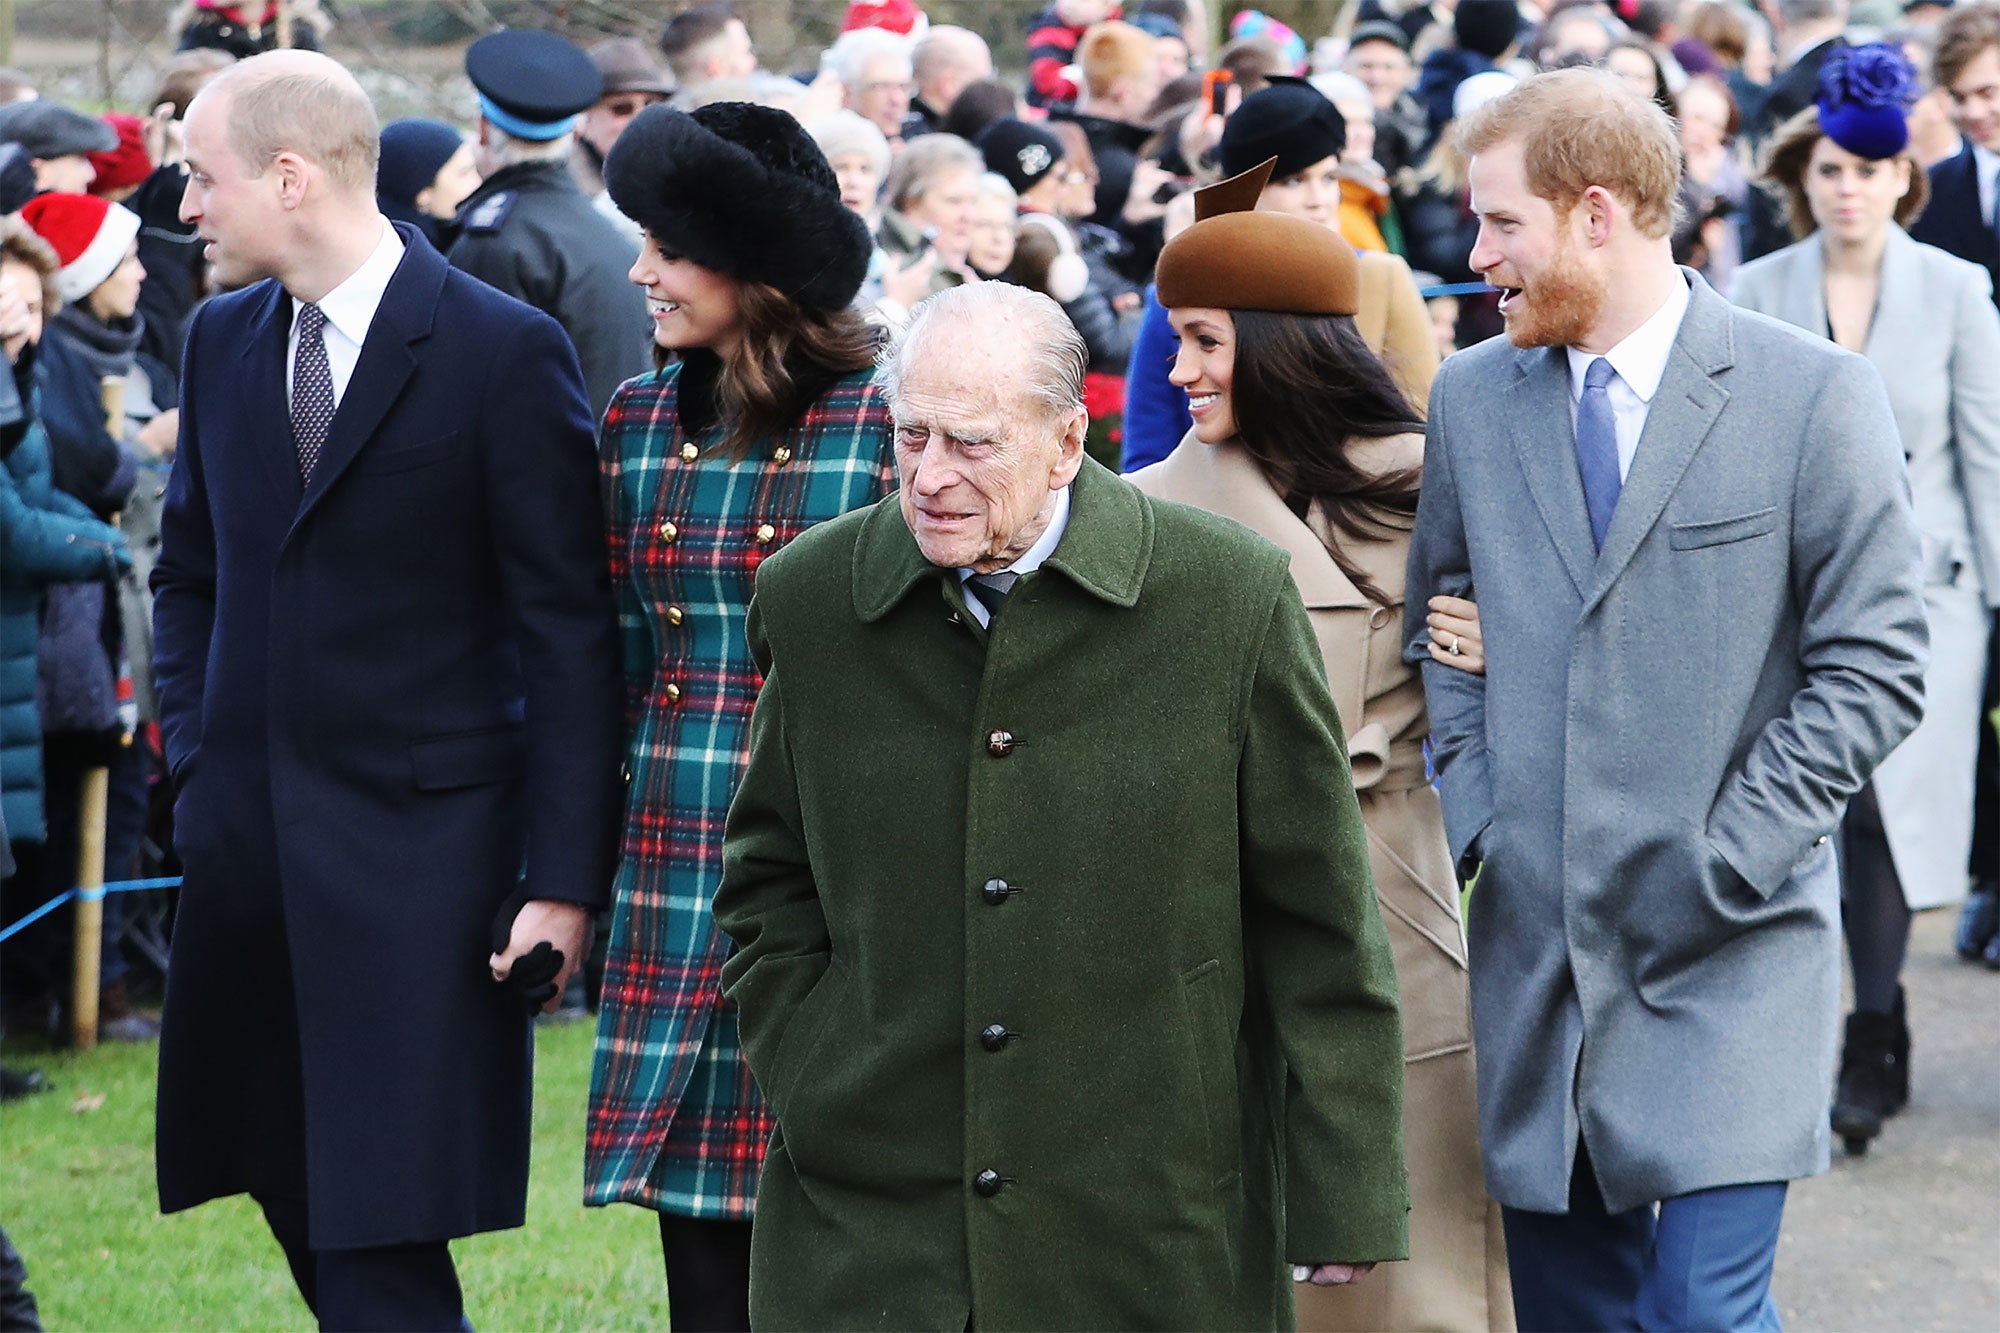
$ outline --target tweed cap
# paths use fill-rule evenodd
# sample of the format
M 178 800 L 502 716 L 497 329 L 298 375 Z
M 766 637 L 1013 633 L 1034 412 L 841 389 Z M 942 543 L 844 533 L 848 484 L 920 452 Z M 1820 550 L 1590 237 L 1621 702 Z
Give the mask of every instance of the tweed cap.
M 1163 307 L 1202 307 L 1310 315 L 1354 315 L 1359 305 L 1359 266 L 1353 248 L 1332 229 L 1295 216 L 1254 210 L 1255 201 L 1271 174 L 1276 158 L 1196 193 L 1197 221 L 1167 244 L 1155 270 L 1156 295 Z
M 66 156 L 112 151 L 118 146 L 118 136 L 110 126 L 95 118 L 48 99 L 38 98 L 0 106 L 0 142 L 18 143 L 33 158 L 45 160 Z

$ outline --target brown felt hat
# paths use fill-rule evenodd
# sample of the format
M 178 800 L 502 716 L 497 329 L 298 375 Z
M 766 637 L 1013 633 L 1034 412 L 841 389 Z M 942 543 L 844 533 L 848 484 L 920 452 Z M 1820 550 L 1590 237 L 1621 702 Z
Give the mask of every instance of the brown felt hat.
M 1159 257 L 1155 272 L 1156 296 L 1163 308 L 1201 307 L 1310 315 L 1355 315 L 1359 306 L 1359 266 L 1353 248 L 1334 230 L 1295 216 L 1254 210 L 1275 162 L 1276 158 L 1196 193 L 1197 221 L 1169 242 Z

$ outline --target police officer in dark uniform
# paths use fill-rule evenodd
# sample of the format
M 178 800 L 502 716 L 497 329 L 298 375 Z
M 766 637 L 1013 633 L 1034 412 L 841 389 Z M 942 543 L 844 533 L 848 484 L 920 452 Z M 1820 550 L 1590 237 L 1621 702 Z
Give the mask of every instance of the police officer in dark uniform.
M 577 351 L 594 413 L 601 417 L 616 387 L 626 379 L 652 370 L 652 339 L 644 293 L 627 278 L 638 251 L 580 191 L 567 166 L 577 116 L 597 102 L 603 82 L 598 69 L 583 51 L 557 35 L 539 31 L 505 30 L 482 37 L 467 50 L 466 72 L 477 93 L 481 114 L 479 144 L 485 181 L 459 208 L 448 256 L 454 266 L 549 314 L 565 329 Z

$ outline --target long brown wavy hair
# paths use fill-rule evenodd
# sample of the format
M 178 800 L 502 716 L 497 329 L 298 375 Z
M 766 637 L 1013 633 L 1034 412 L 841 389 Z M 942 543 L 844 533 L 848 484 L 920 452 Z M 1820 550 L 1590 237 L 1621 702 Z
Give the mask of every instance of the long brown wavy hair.
M 756 442 L 787 432 L 835 378 L 873 366 L 880 336 L 852 307 L 829 311 L 804 307 L 774 286 L 746 281 L 739 284 L 738 300 L 742 331 L 734 350 L 724 358 L 704 350 L 683 358 L 689 365 L 683 376 L 711 386 L 713 418 L 725 428 L 723 448 L 732 462 L 745 459 Z M 665 364 L 669 354 L 655 347 L 656 364 Z M 690 377 L 688 372 L 705 360 L 701 374 Z
M 1380 359 L 1369 349 L 1349 316 L 1311 316 L 1232 310 L 1237 342 L 1230 398 L 1240 442 L 1281 495 L 1320 504 L 1334 536 L 1326 548 L 1342 572 L 1369 600 L 1386 607 L 1392 602 L 1344 553 L 1341 540 L 1367 541 L 1413 528 L 1422 469 L 1413 467 L 1380 474 L 1363 471 L 1348 457 L 1347 442 L 1423 431 L 1423 423 Z

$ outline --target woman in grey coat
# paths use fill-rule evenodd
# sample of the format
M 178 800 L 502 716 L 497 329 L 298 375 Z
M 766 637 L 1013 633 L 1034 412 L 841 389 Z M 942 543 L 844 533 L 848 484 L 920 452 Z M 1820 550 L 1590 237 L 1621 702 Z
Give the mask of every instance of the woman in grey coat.
M 1927 176 L 1909 153 L 1901 102 L 1887 93 L 1902 57 L 1893 47 L 1856 47 L 1845 62 L 1846 76 L 1822 77 L 1820 101 L 1780 129 L 1767 154 L 1766 179 L 1784 204 L 1798 242 L 1740 269 L 1731 296 L 1737 304 L 1820 334 L 1870 359 L 1885 382 L 1908 463 L 1908 477 L 1922 536 L 1931 653 L 1923 723 L 1881 763 L 1872 783 L 1853 802 L 1842 830 L 1846 928 L 1857 1006 L 1849 1018 L 1831 1124 L 1857 1153 L 1907 1100 L 1909 1039 L 1899 978 L 1913 911 L 1949 904 L 1966 893 L 1974 771 L 1988 637 L 2000 595 L 2000 322 L 1983 269 L 1911 239 L 1902 228 L 1924 205 Z

